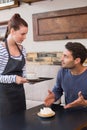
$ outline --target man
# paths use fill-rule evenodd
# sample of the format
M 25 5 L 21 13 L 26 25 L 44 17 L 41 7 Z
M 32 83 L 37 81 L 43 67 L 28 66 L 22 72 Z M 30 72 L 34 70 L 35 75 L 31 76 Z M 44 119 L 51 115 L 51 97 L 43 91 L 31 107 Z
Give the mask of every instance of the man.
M 47 106 L 49 106 L 59 99 L 62 95 L 64 91 L 65 93 L 65 103 L 66 105 L 64 107 L 65 109 L 70 108 L 86 108 L 87 104 L 87 67 L 85 66 L 83 66 L 83 62 L 86 60 L 87 54 L 87 49 L 81 43 L 73 42 L 75 43 L 69 42 L 65 45 L 65 50 L 61 59 L 61 62 L 62 66 L 57 75 L 56 82 L 56 83 L 52 91 L 48 90 L 48 95 L 44 101 L 44 104 Z

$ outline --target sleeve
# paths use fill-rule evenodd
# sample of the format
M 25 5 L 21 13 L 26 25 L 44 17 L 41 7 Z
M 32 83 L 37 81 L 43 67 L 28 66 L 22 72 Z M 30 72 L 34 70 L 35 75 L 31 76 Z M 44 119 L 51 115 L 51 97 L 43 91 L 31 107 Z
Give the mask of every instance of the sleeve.
M 62 96 L 63 92 L 63 90 L 61 86 L 61 77 L 62 79 L 61 74 L 61 69 L 60 69 L 57 74 L 56 82 L 53 88 L 53 90 L 52 90 L 55 95 L 55 101 L 56 101 Z
M 16 75 L 2 75 L 2 73 L 4 70 L 7 64 L 8 60 L 8 54 L 6 50 L 7 49 L 4 49 L 1 45 L 0 47 L 0 83 L 16 83 Z M 26 65 L 25 65 L 22 70 L 23 70 L 23 77 L 27 76 L 26 75 Z M 24 54 L 25 62 L 26 60 L 26 52 L 24 47 L 23 46 L 22 53 Z
M 14 83 L 16 79 L 16 75 L 2 75 L 3 72 L 5 68 L 8 61 L 8 54 L 5 48 L 3 48 L 0 44 L 0 83 Z
M 16 79 L 16 75 L 0 75 L 0 83 L 15 83 Z

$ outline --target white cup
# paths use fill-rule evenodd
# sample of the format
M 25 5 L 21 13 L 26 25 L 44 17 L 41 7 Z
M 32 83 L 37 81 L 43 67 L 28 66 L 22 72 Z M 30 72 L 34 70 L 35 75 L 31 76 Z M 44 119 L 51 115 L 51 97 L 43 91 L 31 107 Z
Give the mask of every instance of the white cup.
M 37 79 L 37 77 L 36 73 L 32 72 L 28 73 L 27 73 L 26 77 L 28 78 L 26 79 Z

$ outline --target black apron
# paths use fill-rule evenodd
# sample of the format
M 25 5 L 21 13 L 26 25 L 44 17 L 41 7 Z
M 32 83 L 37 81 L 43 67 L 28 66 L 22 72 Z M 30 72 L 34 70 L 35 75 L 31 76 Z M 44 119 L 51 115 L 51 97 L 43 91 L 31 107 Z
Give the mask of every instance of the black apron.
M 24 91 L 23 84 L 9 83 L 0 83 L 0 116 L 3 116 L 11 114 L 17 112 L 27 109 L 26 108 L 25 95 Z M 21 50 L 19 48 L 17 44 L 16 44 L 21 55 L 22 55 L 22 59 L 20 60 L 18 60 L 11 58 L 8 47 L 7 42 L 6 40 L 6 46 L 9 56 L 9 58 L 5 69 L 2 74 L 3 75 L 15 75 L 22 76 L 22 68 L 24 67 L 25 63 L 24 55 L 23 55 Z

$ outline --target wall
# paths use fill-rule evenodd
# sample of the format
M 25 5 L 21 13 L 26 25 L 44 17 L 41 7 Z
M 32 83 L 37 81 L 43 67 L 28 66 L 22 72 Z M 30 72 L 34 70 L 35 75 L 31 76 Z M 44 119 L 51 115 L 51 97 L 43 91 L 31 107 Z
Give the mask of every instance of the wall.
M 66 42 L 71 41 L 75 41 L 82 42 L 86 47 L 87 45 L 87 39 L 68 40 L 64 40 L 48 41 L 34 42 L 33 40 L 33 36 L 32 19 L 32 14 L 36 13 L 52 11 L 65 9 L 72 8 L 87 6 L 87 0 L 60 0 L 62 1 L 54 0 L 45 0 L 47 1 L 36 2 L 31 4 L 31 5 L 24 3 L 22 3 L 20 7 L 9 9 L 4 10 L 0 10 L 0 21 L 2 21 L 9 20 L 14 13 L 20 13 L 23 18 L 28 22 L 29 26 L 29 31 L 27 37 L 27 38 L 23 43 L 23 44 L 25 47 L 27 52 L 37 52 L 50 51 L 48 52 L 57 51 L 62 51 L 64 50 L 64 46 Z M 78 20 L 77 22 L 79 22 Z

